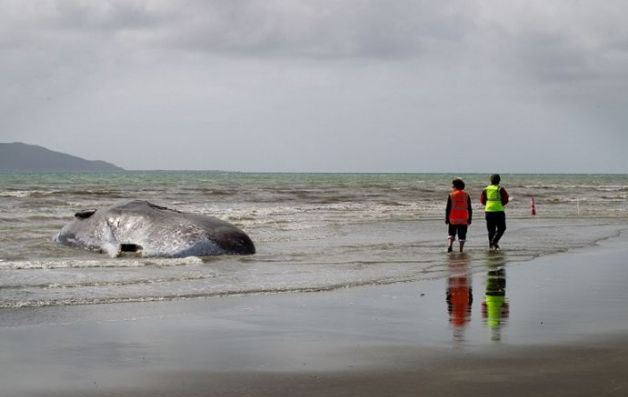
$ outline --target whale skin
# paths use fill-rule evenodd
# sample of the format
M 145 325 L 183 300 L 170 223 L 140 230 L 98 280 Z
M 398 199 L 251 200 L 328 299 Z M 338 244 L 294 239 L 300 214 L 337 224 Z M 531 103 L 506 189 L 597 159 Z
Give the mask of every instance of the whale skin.
M 76 212 L 74 220 L 64 226 L 54 239 L 57 243 L 106 253 L 113 257 L 128 254 L 145 257 L 176 257 L 221 255 L 225 254 L 248 255 L 255 253 L 255 247 L 248 235 L 234 225 L 213 217 L 197 214 L 186 213 L 156 205 L 144 200 L 133 200 L 102 209 L 93 209 Z

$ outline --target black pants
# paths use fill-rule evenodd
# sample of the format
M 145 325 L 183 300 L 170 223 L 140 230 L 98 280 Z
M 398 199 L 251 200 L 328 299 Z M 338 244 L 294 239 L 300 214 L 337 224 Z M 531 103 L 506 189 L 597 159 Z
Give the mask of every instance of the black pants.
M 485 215 L 487 226 L 489 243 L 492 245 L 497 244 L 506 230 L 506 219 L 505 212 L 486 212 Z
M 448 231 L 449 238 L 452 238 L 452 240 L 455 240 L 456 234 L 457 234 L 460 241 L 466 241 L 466 238 L 468 226 L 466 225 L 455 225 L 449 224 Z

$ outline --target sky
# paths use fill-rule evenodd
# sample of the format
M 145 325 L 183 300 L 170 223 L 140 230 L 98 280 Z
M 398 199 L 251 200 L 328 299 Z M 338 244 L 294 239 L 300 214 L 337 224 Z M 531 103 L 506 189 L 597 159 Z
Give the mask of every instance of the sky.
M 0 0 L 0 142 L 25 142 L 90 159 L 106 160 L 128 169 L 167 169 L 287 172 L 607 172 L 628 173 L 628 30 L 626 1 L 412 0 L 151 0 L 47 1 Z

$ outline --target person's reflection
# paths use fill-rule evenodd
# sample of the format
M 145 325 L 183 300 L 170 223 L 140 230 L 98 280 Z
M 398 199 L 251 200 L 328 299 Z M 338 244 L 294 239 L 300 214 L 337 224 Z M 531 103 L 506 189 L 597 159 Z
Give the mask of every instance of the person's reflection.
M 482 306 L 482 313 L 487 325 L 491 331 L 491 339 L 497 341 L 501 340 L 501 329 L 504 324 L 504 320 L 509 316 L 509 304 L 506 298 L 506 276 L 505 271 L 506 257 L 501 253 L 490 253 L 486 260 L 488 268 L 485 297 Z
M 448 261 L 449 274 L 446 295 L 446 299 L 449 316 L 449 320 L 453 328 L 453 335 L 456 340 L 464 340 L 464 330 L 471 317 L 471 310 L 473 297 L 472 292 L 471 279 L 469 269 L 469 263 L 470 259 L 467 254 L 462 253 L 457 255 L 455 254 L 450 255 Z

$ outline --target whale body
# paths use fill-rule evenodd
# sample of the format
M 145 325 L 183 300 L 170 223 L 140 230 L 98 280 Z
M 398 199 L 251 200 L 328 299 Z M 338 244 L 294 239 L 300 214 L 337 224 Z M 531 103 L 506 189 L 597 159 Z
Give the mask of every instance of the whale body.
M 147 257 L 171 257 L 204 256 L 227 254 L 237 254 L 246 255 L 255 253 L 255 247 L 251 239 L 243 231 L 232 225 L 216 218 L 197 214 L 190 214 L 159 206 L 143 200 L 134 200 L 103 209 L 84 210 L 76 213 L 73 221 L 64 226 L 55 237 L 56 242 L 66 245 L 104 252 L 113 257 L 126 253 Z

